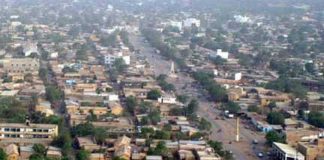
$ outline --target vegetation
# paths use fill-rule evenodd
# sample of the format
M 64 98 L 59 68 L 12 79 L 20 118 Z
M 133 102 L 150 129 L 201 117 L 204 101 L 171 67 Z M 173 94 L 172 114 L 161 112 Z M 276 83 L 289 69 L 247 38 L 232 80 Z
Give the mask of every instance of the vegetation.
M 112 66 L 114 67 L 114 68 L 119 74 L 125 72 L 125 71 L 127 68 L 127 66 L 123 58 L 119 58 L 115 59 L 115 60 Z
M 159 90 L 155 89 L 152 90 L 147 93 L 147 99 L 154 100 L 159 100 L 157 99 L 161 97 L 161 92 Z
M 55 102 L 61 100 L 61 99 L 63 95 L 60 89 L 54 86 L 47 86 L 46 89 L 46 96 L 47 100 L 51 102 Z
M 232 154 L 228 151 L 224 150 L 222 142 L 216 141 L 214 141 L 210 140 L 209 142 L 208 140 L 208 145 L 214 149 L 215 153 L 216 153 L 222 157 L 226 160 L 234 160 L 234 158 Z
M 204 72 L 195 72 L 193 75 L 194 79 L 200 83 L 208 92 L 212 100 L 218 102 L 226 101 L 226 90 L 219 85 L 213 80 L 213 76 L 211 74 Z
M 278 90 L 280 91 L 294 94 L 296 97 L 301 98 L 305 98 L 307 92 L 306 88 L 301 85 L 301 83 L 295 80 L 291 80 L 285 77 L 280 77 L 280 78 L 274 81 L 270 82 L 266 85 L 266 88 L 271 89 Z
M 270 112 L 267 116 L 267 121 L 269 124 L 278 125 L 283 125 L 284 123 L 285 118 L 283 114 L 279 112 Z
M 313 111 L 309 113 L 308 116 L 308 122 L 313 125 L 320 128 L 324 128 L 324 114 L 320 112 L 317 112 Z
M 248 112 L 254 112 L 258 113 L 262 110 L 257 106 L 255 105 L 252 105 L 248 106 Z
M 0 117 L 5 120 L 12 123 L 21 123 L 25 122 L 25 118 L 28 113 L 27 106 L 26 106 L 17 100 L 13 97 L 0 97 Z
M 285 137 L 279 134 L 278 132 L 274 131 L 269 131 L 266 135 L 267 144 L 272 145 L 273 141 L 274 142 L 284 143 L 285 141 Z
M 129 113 L 134 113 L 135 108 L 138 104 L 137 100 L 134 96 L 130 96 L 126 98 L 126 107 L 128 108 L 126 108 Z
M 241 109 L 239 105 L 237 103 L 230 101 L 224 104 L 224 110 L 228 110 L 230 113 L 234 113 L 234 114 L 238 113 Z
M 88 160 L 90 156 L 90 152 L 85 150 L 79 150 L 76 155 L 76 160 Z
M 6 160 L 7 159 L 7 155 L 5 151 L 1 148 L 0 149 L 0 159 L 2 160 Z

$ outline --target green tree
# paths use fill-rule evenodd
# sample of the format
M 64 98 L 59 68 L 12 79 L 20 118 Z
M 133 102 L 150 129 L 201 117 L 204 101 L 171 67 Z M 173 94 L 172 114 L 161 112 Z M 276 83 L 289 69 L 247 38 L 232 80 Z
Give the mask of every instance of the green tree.
M 79 150 L 76 155 L 76 160 L 89 160 L 90 154 L 90 152 L 85 150 Z
M 187 102 L 189 98 L 187 95 L 177 95 L 177 101 L 178 101 L 184 104 L 187 103 Z
M 267 144 L 271 145 L 273 142 L 277 142 L 284 143 L 285 140 L 286 139 L 277 132 L 275 131 L 269 131 L 266 135 Z
M 226 102 L 224 109 L 229 111 L 231 113 L 236 113 L 240 111 L 242 109 L 240 107 L 237 103 L 230 101 L 227 103 Z
M 309 113 L 308 116 L 308 122 L 313 125 L 320 128 L 324 128 L 324 117 L 323 113 L 314 111 L 313 111 Z
M 33 146 L 33 151 L 37 154 L 45 156 L 47 151 L 46 147 L 44 145 L 40 144 L 36 144 L 34 145 Z
M 254 112 L 259 113 L 261 109 L 257 106 L 255 105 L 249 105 L 248 108 L 248 112 Z
M 193 99 L 192 99 L 188 105 L 186 109 L 186 113 L 190 115 L 190 114 L 194 114 L 197 110 L 199 106 L 199 104 L 197 100 Z
M 73 127 L 72 133 L 74 134 L 72 135 L 80 136 L 84 136 L 93 135 L 94 133 L 94 129 L 95 129 L 93 125 L 91 123 L 87 122 L 86 123 L 82 123 L 77 125 L 78 126 Z
M 160 143 L 159 141 L 155 149 L 154 150 L 151 148 L 149 149 L 148 154 L 151 155 L 158 155 L 167 156 L 168 152 L 168 150 L 164 141 L 160 141 Z
M 123 58 L 119 58 L 115 59 L 115 60 L 112 66 L 115 68 L 118 73 L 122 73 L 125 72 L 126 68 L 127 70 L 127 66 Z
M 155 140 L 156 139 L 160 139 L 169 140 L 171 137 L 171 133 L 169 131 L 157 130 L 154 135 Z
M 61 100 L 62 96 L 63 96 L 62 93 L 59 88 L 58 88 L 54 86 L 47 86 L 46 89 L 46 96 L 47 100 L 51 101 L 49 102 L 54 102 L 60 100 Z
M 210 130 L 212 126 L 212 124 L 204 118 L 201 118 L 200 122 L 199 123 L 198 128 L 201 130 Z
M 161 92 L 159 90 L 155 89 L 152 90 L 147 93 L 147 99 L 154 100 L 156 100 L 161 97 Z
M 283 114 L 278 112 L 270 112 L 267 116 L 267 121 L 269 124 L 278 125 L 283 125 L 284 123 L 285 118 Z
M 275 101 L 271 101 L 268 105 L 268 107 L 270 110 L 272 112 L 274 108 L 278 107 L 277 106 Z
M 137 100 L 134 96 L 130 96 L 126 98 L 126 103 L 127 111 L 131 113 L 134 113 L 135 108 L 138 104 Z
M 5 151 L 1 148 L 0 149 L 0 159 L 2 160 L 6 160 L 7 159 L 7 155 Z

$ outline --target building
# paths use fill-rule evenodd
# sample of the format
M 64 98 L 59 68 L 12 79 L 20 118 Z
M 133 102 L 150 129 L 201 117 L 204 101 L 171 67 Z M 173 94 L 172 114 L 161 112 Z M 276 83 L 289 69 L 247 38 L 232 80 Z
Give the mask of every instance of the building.
M 201 23 L 199 19 L 193 18 L 187 18 L 189 19 L 185 19 L 183 22 L 183 27 L 187 27 L 185 28 L 192 27 L 194 24 L 197 28 L 198 26 L 199 28 Z
M 272 151 L 273 155 L 272 158 L 275 158 L 277 160 L 305 160 L 305 159 L 304 155 L 299 152 L 295 149 L 288 145 L 280 143 L 274 142 L 272 146 Z
M 122 52 L 112 52 L 114 53 L 109 53 L 104 55 L 104 63 L 107 65 L 112 65 L 115 61 L 116 59 L 121 58 L 123 59 L 126 65 L 130 65 L 130 55 L 125 54 Z
M 3 65 L 3 69 L 4 67 L 5 72 L 10 73 L 15 73 L 26 74 L 31 73 L 29 74 L 37 75 L 39 70 L 39 61 L 38 59 L 28 58 L 12 58 L 8 59 L 5 59 Z
M 7 155 L 7 160 L 18 160 L 19 158 L 18 146 L 14 144 L 11 144 L 7 146 L 4 148 L 4 150 Z
M 298 151 L 299 151 L 304 155 L 305 155 L 306 160 L 316 160 L 316 159 L 321 157 L 322 159 L 324 156 L 324 140 L 323 138 L 319 138 L 306 142 L 299 142 L 298 145 Z
M 223 52 L 222 49 L 217 49 L 216 55 L 224 59 L 228 59 L 229 57 L 229 53 L 227 52 Z
M 164 96 L 163 96 L 159 98 L 158 97 L 158 102 L 164 104 L 176 104 L 177 103 L 176 98 L 176 97 L 170 95 L 166 95 Z
M 38 143 L 45 144 L 49 144 L 53 139 L 55 137 L 58 135 L 58 126 L 53 124 L 32 124 L 27 121 L 25 124 L 19 123 L 0 123 L 0 143 L 1 145 L 6 144 L 16 143 L 21 144 L 34 144 Z

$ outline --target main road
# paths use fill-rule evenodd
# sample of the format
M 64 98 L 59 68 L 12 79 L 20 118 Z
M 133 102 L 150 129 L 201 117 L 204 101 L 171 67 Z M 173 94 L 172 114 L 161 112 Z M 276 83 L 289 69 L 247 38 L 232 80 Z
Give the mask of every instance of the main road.
M 219 115 L 220 111 L 214 108 L 214 104 L 208 101 L 203 94 L 203 90 L 198 87 L 194 84 L 195 81 L 189 76 L 181 72 L 177 72 L 178 78 L 169 78 L 168 81 L 175 85 L 178 94 L 185 94 L 197 99 L 199 103 L 199 108 L 197 114 L 201 117 L 203 117 L 207 120 L 212 123 L 212 128 L 210 137 L 211 139 L 223 142 L 224 148 L 231 151 L 235 157 L 235 159 L 243 160 L 247 160 L 258 159 L 255 153 L 262 151 L 264 141 L 264 136 L 247 129 L 242 125 L 245 125 L 241 123 L 240 131 L 240 135 L 241 139 L 240 142 L 235 142 L 236 132 L 236 122 L 234 119 L 216 120 L 215 117 Z M 147 60 L 150 65 L 153 69 L 156 76 L 163 74 L 167 75 L 170 73 L 171 63 L 170 61 L 166 60 L 158 54 L 156 54 L 155 49 L 150 46 L 140 34 L 130 34 L 130 39 L 131 43 L 135 46 L 135 48 L 141 50 L 137 56 L 144 56 Z M 260 143 L 256 145 L 253 145 L 252 142 L 254 139 L 258 140 Z

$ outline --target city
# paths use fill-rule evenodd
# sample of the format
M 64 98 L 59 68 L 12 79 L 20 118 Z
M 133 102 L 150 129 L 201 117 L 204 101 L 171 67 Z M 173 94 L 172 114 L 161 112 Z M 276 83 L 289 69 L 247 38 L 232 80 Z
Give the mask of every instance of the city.
M 324 158 L 324 1 L 316 0 L 296 0 L 292 1 L 280 0 L 249 0 L 243 1 L 229 0 L 52 0 L 1 0 L 0 8 L 0 160 L 181 160 L 320 160 Z

